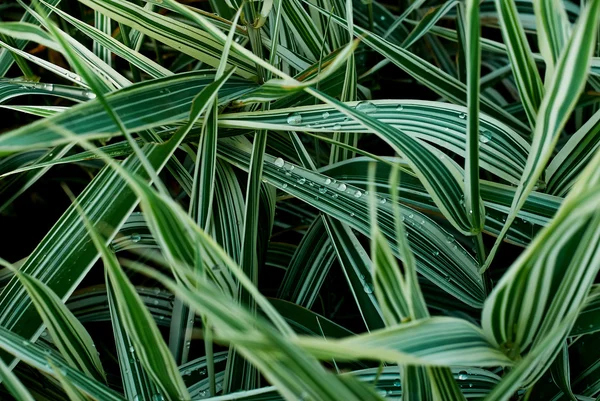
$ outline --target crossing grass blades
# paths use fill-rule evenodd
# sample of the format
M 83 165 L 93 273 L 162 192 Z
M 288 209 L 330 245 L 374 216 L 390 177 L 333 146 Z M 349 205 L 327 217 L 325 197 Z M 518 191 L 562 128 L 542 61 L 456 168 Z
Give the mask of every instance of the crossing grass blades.
M 0 223 L 3 231 L 0 252 L 0 374 L 2 399 L 31 400 L 323 400 L 596 400 L 600 395 L 600 281 L 600 152 L 600 0 L 255 0 L 37 0 L 0 3 Z

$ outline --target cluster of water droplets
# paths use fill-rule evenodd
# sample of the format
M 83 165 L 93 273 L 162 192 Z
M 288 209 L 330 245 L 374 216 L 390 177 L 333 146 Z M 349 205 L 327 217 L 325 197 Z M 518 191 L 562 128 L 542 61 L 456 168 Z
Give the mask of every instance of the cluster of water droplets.
M 316 189 L 322 195 L 327 195 L 333 199 L 338 199 L 340 193 L 355 199 L 363 199 L 367 202 L 370 200 L 368 191 L 364 191 L 360 189 L 351 188 L 343 182 L 339 182 L 330 178 L 315 177 L 314 179 L 308 178 L 300 174 L 294 172 L 295 168 L 292 164 L 286 163 L 282 158 L 278 157 L 273 161 L 273 165 L 277 168 L 277 171 L 283 171 L 287 177 L 291 177 L 290 181 L 295 181 L 291 184 L 295 187 L 307 185 Z M 375 201 L 383 205 L 387 203 L 387 198 L 379 195 L 375 195 Z M 280 185 L 283 190 L 289 187 L 289 183 L 285 182 Z M 352 218 L 355 214 L 351 212 L 350 215 Z M 316 196 L 317 201 L 320 196 Z
M 210 390 L 203 390 L 198 393 L 198 395 L 202 398 L 207 398 L 212 397 Z M 215 387 L 215 390 L 217 394 L 222 390 L 222 385 L 219 383 L 217 383 Z
M 314 127 L 314 125 L 306 124 L 303 115 L 297 112 L 293 112 L 287 115 L 286 121 L 288 125 L 295 126 L 305 125 L 308 129 Z M 356 104 L 355 109 L 361 113 L 370 114 L 374 113 L 378 111 L 377 105 L 369 101 L 364 101 Z M 322 127 L 328 126 L 334 130 L 341 130 L 342 127 L 340 121 L 330 122 L 326 121 L 331 117 L 331 113 L 328 111 L 324 111 L 321 115 L 322 120 L 318 124 L 324 126 Z M 344 116 L 342 120 L 344 122 L 350 121 L 350 117 Z M 396 109 L 398 111 L 402 111 L 404 106 L 399 105 Z

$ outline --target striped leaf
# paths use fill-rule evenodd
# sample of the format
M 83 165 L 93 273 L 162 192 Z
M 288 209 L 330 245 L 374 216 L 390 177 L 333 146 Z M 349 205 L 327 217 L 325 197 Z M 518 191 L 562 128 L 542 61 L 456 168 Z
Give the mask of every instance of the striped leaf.
M 546 73 L 547 77 L 551 77 L 560 59 L 563 48 L 567 45 L 571 32 L 571 28 L 567 13 L 562 2 L 558 0 L 535 0 L 533 3 L 535 14 L 536 32 L 540 51 L 546 63 Z
M 206 71 L 201 71 L 175 75 L 130 86 L 106 96 L 107 103 L 113 109 L 119 110 L 118 115 L 122 123 L 129 133 L 183 120 L 187 117 L 191 103 L 196 94 L 207 85 L 214 81 L 214 73 Z M 3 134 L 0 138 L 0 155 L 27 149 L 32 149 L 56 145 L 69 142 L 59 131 L 63 129 L 90 139 L 95 138 L 107 138 L 120 134 L 119 129 L 103 108 L 99 101 L 95 100 L 74 107 L 49 119 L 38 121 L 19 129 Z M 219 97 L 221 104 L 225 103 L 251 89 L 253 85 L 242 80 L 233 78 L 221 88 Z M 146 113 L 140 117 L 138 111 L 143 109 Z
M 527 196 L 535 186 L 547 163 L 557 142 L 559 135 L 567 121 L 580 95 L 588 76 L 591 55 L 594 48 L 596 37 L 592 35 L 585 35 L 590 31 L 595 31 L 599 21 L 600 1 L 595 1 L 589 3 L 579 20 L 567 46 L 564 48 L 539 110 L 531 150 L 529 154 L 527 164 L 511 207 L 511 212 L 491 251 L 481 271 L 487 270 L 508 228 L 514 220 L 516 212 L 521 208 Z
M 80 370 L 89 376 L 99 380 L 106 380 L 105 374 L 93 341 L 89 334 L 83 326 L 67 308 L 59 297 L 40 281 L 26 274 L 17 272 L 16 276 L 27 291 L 55 344 L 71 367 Z
M 212 39 L 207 33 L 184 22 L 155 13 L 151 13 L 132 3 L 121 0 L 81 0 L 82 3 L 114 20 L 124 24 L 175 49 L 191 56 L 213 67 L 218 67 L 220 58 L 224 47 Z M 239 75 L 246 78 L 252 78 L 256 74 L 254 65 L 235 51 L 233 51 L 229 60 L 229 68 L 235 66 Z
M 82 216 L 93 242 L 101 256 L 114 293 L 117 311 L 126 331 L 130 338 L 133 345 L 133 351 L 147 372 L 164 394 L 171 400 L 189 399 L 189 394 L 167 345 L 165 343 L 159 330 L 136 290 L 120 267 L 115 255 L 110 252 L 106 246 L 105 242 L 95 230 L 86 217 Z
M 31 395 L 27 389 L 14 373 L 8 367 L 3 360 L 0 360 L 0 376 L 2 383 L 7 389 L 12 396 L 18 401 L 34 401 L 34 399 Z
M 24 338 L 2 327 L 0 329 L 0 348 L 29 365 L 43 372 L 52 376 L 56 375 L 55 370 L 51 367 L 50 363 L 59 368 L 62 374 L 68 376 L 71 382 L 74 386 L 94 399 L 100 399 L 108 401 L 123 401 L 124 399 L 116 392 L 105 385 L 72 368 L 64 362 L 62 358 L 35 344 L 30 342 Z
M 529 46 L 523 27 L 522 27 L 514 0 L 510 0 L 506 1 L 496 0 L 496 7 L 498 11 L 498 17 L 506 45 L 510 63 L 520 96 L 531 127 L 534 129 L 538 111 L 540 107 L 544 93 L 543 85 Z
M 451 365 L 474 366 L 510 366 L 513 362 L 505 355 L 487 341 L 483 332 L 475 326 L 462 319 L 442 317 L 433 317 L 344 339 L 324 341 L 311 338 L 300 338 L 296 340 L 304 349 L 320 358 L 329 358 L 334 357 L 338 360 L 361 359 L 367 359 L 394 363 L 398 362 L 431 366 L 447 366 Z
M 143 366 L 138 358 L 131 358 L 132 348 L 135 351 L 132 340 L 127 334 L 123 321 L 118 310 L 118 302 L 112 284 L 107 275 L 109 271 L 105 270 L 105 274 L 107 286 L 102 298 L 100 302 L 108 307 L 108 318 L 110 319 L 113 330 L 116 346 L 118 361 L 121 373 L 121 378 L 125 395 L 128 400 L 133 400 L 137 399 L 146 400 L 150 400 L 158 391 L 155 385 L 144 369 Z M 95 313 L 100 312 L 96 308 Z
M 599 216 L 596 207 L 598 176 L 597 168 L 600 161 L 600 153 L 597 153 L 563 203 L 552 222 L 542 231 L 502 278 L 486 301 L 482 317 L 482 324 L 488 336 L 513 359 L 530 352 L 536 355 L 527 367 L 527 371 L 518 379 L 529 383 L 538 378 L 549 365 L 560 346 L 560 339 L 564 338 L 574 323 L 577 313 L 584 302 L 599 268 L 600 232 L 598 228 Z M 541 344 L 552 340 L 553 348 L 537 351 Z
M 484 226 L 485 210 L 480 195 L 479 164 L 479 151 L 480 135 L 479 122 L 480 96 L 481 51 L 479 40 L 480 35 L 479 4 L 474 0 L 468 0 L 465 7 L 466 33 L 467 40 L 465 46 L 467 93 L 467 105 L 468 109 L 467 120 L 467 132 L 464 185 L 464 198 L 465 210 L 468 214 L 472 233 L 479 234 Z M 480 248 L 484 247 L 479 236 Z

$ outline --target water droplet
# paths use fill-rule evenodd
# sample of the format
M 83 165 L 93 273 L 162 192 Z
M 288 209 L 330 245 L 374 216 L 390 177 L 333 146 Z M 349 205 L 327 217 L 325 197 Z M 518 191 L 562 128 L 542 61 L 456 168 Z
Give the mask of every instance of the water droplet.
M 401 385 L 401 381 L 399 379 L 395 379 L 397 380 L 394 380 L 393 385 L 396 387 L 400 387 Z
M 472 382 L 471 384 L 470 382 L 469 387 L 472 388 L 473 386 Z
M 467 380 L 468 378 L 467 372 L 463 371 L 460 371 L 458 377 L 459 380 Z
M 287 123 L 291 125 L 300 125 L 302 122 L 302 116 L 298 113 L 291 113 L 287 118 Z
M 319 191 L 321 194 L 325 194 L 327 191 L 328 190 L 324 187 L 321 187 L 320 186 Z
M 348 215 L 350 215 L 350 217 L 354 217 L 356 215 L 352 212 Z
M 333 130 L 337 130 L 336 131 L 341 129 L 341 125 L 338 123 L 339 124 L 335 124 L 333 127 Z
M 480 135 L 480 142 L 486 144 L 484 143 L 488 143 L 492 138 L 492 136 L 491 132 L 487 131 L 483 131 Z
M 333 199 L 337 199 L 338 198 L 338 194 L 334 193 L 332 196 Z
M 332 184 L 330 183 L 332 182 L 331 179 L 327 178 L 324 183 L 326 185 Z
M 360 191 L 356 191 L 354 195 L 355 198 L 360 198 L 362 196 L 362 192 Z
M 302 185 L 306 182 L 306 179 L 305 178 L 301 178 L 297 180 L 298 183 Z
M 95 99 L 96 97 L 95 93 L 94 93 L 91 91 L 87 91 L 86 93 L 86 97 L 88 97 L 90 99 Z
M 448 236 L 447 234 L 446 240 L 449 244 L 450 243 L 454 242 L 454 236 L 450 234 Z
M 189 341 L 187 341 L 185 345 L 187 346 L 185 347 L 189 349 L 191 344 L 191 342 Z
M 385 204 L 387 202 L 386 198 L 381 198 L 380 201 L 381 204 Z
M 137 243 L 138 242 L 141 240 L 141 235 L 137 233 L 132 233 L 130 237 L 130 240 Z
M 133 353 L 135 352 L 135 350 L 133 346 L 130 346 L 129 349 L 130 352 Z
M 365 283 L 363 289 L 365 293 L 369 294 L 373 293 L 373 289 L 372 287 L 369 283 Z
M 367 114 L 376 112 L 377 110 L 377 106 L 370 102 L 361 102 L 356 105 L 356 110 Z
M 403 105 L 399 105 L 396 107 L 396 111 L 403 111 Z
M 414 215 L 413 213 L 410 213 L 408 217 L 411 219 L 415 216 Z
M 288 187 L 288 184 L 287 183 L 283 183 L 282 186 L 283 190 L 284 189 Z
M 439 252 L 440 251 L 436 250 L 431 253 L 435 256 L 439 256 Z
M 345 191 L 347 187 L 344 183 L 342 183 L 338 186 L 338 190 L 343 191 Z
M 23 340 L 22 342 L 23 346 L 28 346 L 29 344 L 30 343 L 26 340 Z
M 445 276 L 445 280 L 448 282 L 452 281 L 451 280 L 450 276 Z
M 330 115 L 329 112 L 325 112 L 322 114 L 322 118 L 325 119 L 329 118 Z
M 460 113 L 459 116 L 460 119 L 464 119 L 466 118 L 466 114 L 464 113 Z
M 281 168 L 283 167 L 285 163 L 283 159 L 281 158 L 276 158 L 275 162 L 274 160 L 274 165 L 279 168 Z

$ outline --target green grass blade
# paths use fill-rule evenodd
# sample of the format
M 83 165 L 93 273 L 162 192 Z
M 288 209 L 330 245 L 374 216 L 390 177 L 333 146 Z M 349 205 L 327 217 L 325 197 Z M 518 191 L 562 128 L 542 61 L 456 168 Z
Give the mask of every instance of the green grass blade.
M 2 381 L 2 383 L 13 397 L 18 401 L 34 401 L 34 399 L 27 389 L 23 384 L 18 378 L 9 368 L 4 362 L 5 361 L 0 360 L 0 378 Z
M 491 263 L 497 250 L 509 227 L 514 220 L 516 213 L 522 206 L 527 196 L 535 186 L 547 163 L 555 146 L 559 136 L 577 101 L 586 82 L 589 71 L 590 61 L 596 39 L 594 35 L 586 35 L 586 32 L 595 31 L 599 21 L 600 1 L 595 1 L 588 4 L 580 18 L 567 46 L 564 48 L 545 95 L 539 111 L 531 150 L 525 170 L 511 207 L 511 211 L 502 230 L 497 239 L 481 271 L 485 271 Z
M 43 321 L 55 344 L 69 365 L 98 380 L 106 380 L 105 374 L 93 341 L 83 326 L 65 306 L 61 299 L 45 285 L 37 279 L 17 271 L 16 275 L 28 293 Z
M 468 0 L 465 7 L 466 33 L 465 55 L 466 61 L 467 93 L 467 105 L 468 109 L 467 120 L 467 134 L 465 166 L 465 195 L 464 204 L 469 217 L 472 233 L 479 234 L 484 226 L 485 210 L 480 195 L 479 164 L 479 144 L 485 136 L 480 137 L 479 121 L 481 54 L 479 40 L 480 34 L 479 5 L 476 0 Z
M 535 14 L 535 21 L 537 30 L 538 44 L 542 55 L 546 63 L 546 76 L 551 77 L 559 61 L 562 51 L 567 44 L 571 33 L 571 26 L 563 2 L 556 0 L 535 0 L 533 3 Z
M 81 0 L 82 3 L 105 15 L 169 46 L 193 57 L 213 67 L 217 67 L 220 61 L 220 57 L 223 51 L 223 46 L 211 39 L 209 34 L 184 22 L 155 13 L 150 12 L 132 3 L 121 0 Z M 238 67 L 237 74 L 247 78 L 253 78 L 256 73 L 254 64 L 234 51 L 229 58 L 229 68 Z
M 70 367 L 59 357 L 51 353 L 49 354 L 47 349 L 43 348 L 8 330 L 3 327 L 0 330 L 0 348 L 22 361 L 35 368 L 43 372 L 52 376 L 57 373 L 50 366 L 49 362 L 60 368 L 63 374 L 68 377 L 73 385 L 94 399 L 100 399 L 108 401 L 123 401 L 122 396 L 104 384 L 90 378 L 83 373 Z
M 496 0 L 496 6 L 503 37 L 506 43 L 506 49 L 511 63 L 510 63 L 523 105 L 529 121 L 530 126 L 534 129 L 538 111 L 541 105 L 544 92 L 544 87 L 531 52 L 524 30 L 520 21 L 516 6 L 514 0 L 510 0 L 506 1 Z
M 171 400 L 189 399 L 189 394 L 167 345 L 166 345 L 158 328 L 152 317 L 144 305 L 139 295 L 121 268 L 114 254 L 109 251 L 104 241 L 91 225 L 89 221 L 83 216 L 86 227 L 103 260 L 114 294 L 116 302 L 116 308 L 126 331 L 132 342 L 134 351 L 147 372 L 153 379 L 162 392 Z
M 145 371 L 138 358 L 131 358 L 132 348 L 135 352 L 131 338 L 127 334 L 126 329 L 119 313 L 115 293 L 112 284 L 107 276 L 108 272 L 105 269 L 106 287 L 106 298 L 103 303 L 109 310 L 109 315 L 115 339 L 117 355 L 125 397 L 129 400 L 133 400 L 138 399 L 146 401 L 152 400 L 152 398 L 158 391 L 152 380 Z

